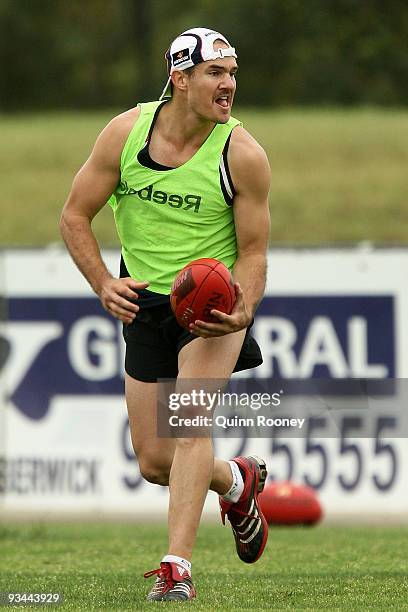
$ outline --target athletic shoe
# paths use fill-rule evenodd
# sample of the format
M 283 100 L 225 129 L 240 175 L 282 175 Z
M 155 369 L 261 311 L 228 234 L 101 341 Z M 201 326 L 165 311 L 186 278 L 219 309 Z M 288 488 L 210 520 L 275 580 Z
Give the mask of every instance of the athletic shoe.
M 225 526 L 225 516 L 227 516 L 231 524 L 235 540 L 237 553 L 240 559 L 247 563 L 253 563 L 259 559 L 263 552 L 268 538 L 268 525 L 258 503 L 258 495 L 263 491 L 267 474 L 265 461 L 254 456 L 248 457 L 237 457 L 232 460 L 239 466 L 244 480 L 244 489 L 237 503 L 226 502 L 222 497 L 219 497 L 222 521 Z
M 192 599 L 196 597 L 196 592 L 192 582 L 190 574 L 179 564 L 171 562 L 160 562 L 160 568 L 145 573 L 143 577 L 147 578 L 157 574 L 156 582 L 147 597 L 148 601 L 182 601 Z

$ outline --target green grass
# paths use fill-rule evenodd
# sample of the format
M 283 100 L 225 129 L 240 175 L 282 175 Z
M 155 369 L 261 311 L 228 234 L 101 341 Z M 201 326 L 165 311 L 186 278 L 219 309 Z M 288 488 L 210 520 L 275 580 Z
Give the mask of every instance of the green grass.
M 235 557 L 231 532 L 220 525 L 203 524 L 200 529 L 194 557 L 194 579 L 198 592 L 198 599 L 189 605 L 198 610 L 252 610 L 256 609 L 303 610 L 408 610 L 408 527 L 359 527 L 275 528 L 271 530 L 268 546 L 262 559 L 254 565 L 246 566 Z M 62 592 L 64 599 L 61 610 L 136 610 L 153 609 L 144 599 L 152 581 L 143 580 L 142 572 L 155 568 L 165 549 L 166 531 L 164 525 L 132 524 L 60 524 L 0 525 L 0 592 L 14 591 L 35 592 Z
M 376 109 L 341 110 L 312 110 L 242 111 L 234 112 L 267 150 L 272 165 L 273 179 L 270 201 L 272 216 L 271 240 L 275 244 L 293 243 L 298 244 L 344 243 L 365 240 L 387 243 L 408 243 L 408 112 Z M 60 241 L 57 225 L 60 210 L 69 190 L 73 176 L 87 157 L 98 133 L 115 113 L 88 113 L 83 112 L 40 115 L 0 115 L 0 131 L 3 145 L 0 151 L 0 165 L 2 176 L 2 221 L 0 225 L 0 245 L 41 245 Z M 98 216 L 95 225 L 98 237 L 104 245 L 116 245 L 117 241 L 111 213 L 107 206 Z

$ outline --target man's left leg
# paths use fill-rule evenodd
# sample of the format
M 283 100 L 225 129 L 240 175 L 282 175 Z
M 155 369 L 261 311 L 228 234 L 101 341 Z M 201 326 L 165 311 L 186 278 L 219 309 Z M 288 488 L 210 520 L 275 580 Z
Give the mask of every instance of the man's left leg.
M 257 500 L 258 494 L 263 488 L 266 477 L 266 465 L 255 457 L 239 457 L 230 463 L 214 458 L 210 438 L 177 438 L 170 476 L 169 533 L 169 553 L 163 558 L 160 569 L 153 572 L 159 575 L 148 599 L 191 599 L 196 595 L 191 580 L 191 557 L 203 506 L 209 487 L 225 497 L 220 497 L 223 523 L 226 515 L 231 523 L 239 557 L 245 562 L 252 563 L 261 556 L 267 540 L 267 524 L 259 508 Z M 245 330 L 222 337 L 207 339 L 197 338 L 185 346 L 179 354 L 179 371 L 178 384 L 181 391 L 189 389 L 189 380 L 207 379 L 206 386 L 210 385 L 213 379 L 229 379 L 237 361 L 245 335 Z
M 190 560 L 203 507 L 213 475 L 214 459 L 211 437 L 192 438 L 177 438 L 174 457 L 170 474 L 169 531 L 169 554 L 180 556 Z M 180 351 L 178 383 L 182 390 L 188 388 L 189 380 L 229 379 L 237 361 L 245 335 L 245 330 L 236 333 L 209 339 L 197 338 L 189 343 Z
M 159 569 L 145 575 L 146 577 L 157 573 L 158 577 L 148 597 L 151 600 L 185 600 L 195 598 L 195 590 L 191 580 L 191 561 L 193 549 L 205 499 L 207 495 L 214 472 L 217 473 L 217 484 L 222 490 L 224 478 L 226 485 L 223 492 L 227 490 L 231 479 L 228 463 L 219 461 L 214 466 L 214 459 L 211 438 L 180 437 L 175 439 L 175 450 L 169 478 L 169 487 L 170 495 L 168 521 L 169 539 L 168 554 L 163 558 Z M 244 330 L 233 334 L 209 339 L 197 338 L 183 347 L 179 354 L 179 372 L 176 389 L 185 392 L 189 387 L 189 380 L 208 379 L 223 379 L 228 380 L 235 366 L 245 335 Z

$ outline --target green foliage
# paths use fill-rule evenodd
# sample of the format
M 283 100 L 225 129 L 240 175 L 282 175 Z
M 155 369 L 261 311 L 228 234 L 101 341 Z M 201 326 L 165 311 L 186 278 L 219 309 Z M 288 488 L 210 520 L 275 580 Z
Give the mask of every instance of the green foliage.
M 212 27 L 226 34 L 238 50 L 240 67 L 238 102 L 242 105 L 331 104 L 369 104 L 404 105 L 408 103 L 408 54 L 405 49 L 408 33 L 408 4 L 403 0 L 364 2 L 360 0 L 242 0 L 238 3 L 227 0 L 191 0 L 187 4 L 180 0 L 41 0 L 0 0 L 0 67 L 2 78 L 0 93 L 0 109 L 59 108 L 130 106 L 136 101 L 157 98 L 166 77 L 163 55 L 171 40 L 184 29 L 199 25 Z
M 202 524 L 199 531 L 193 563 L 193 575 L 198 594 L 197 599 L 187 605 L 197 610 L 219 610 L 226 611 L 266 609 L 284 610 L 319 609 L 342 610 L 406 610 L 408 598 L 407 568 L 408 540 L 407 527 L 357 527 L 275 528 L 270 530 L 269 542 L 262 558 L 254 565 L 245 565 L 237 559 L 230 529 L 218 524 Z M 153 605 L 144 600 L 153 580 L 144 580 L 141 574 L 158 566 L 167 544 L 165 524 L 44 524 L 40 526 L 12 525 L 0 531 L 1 550 L 0 561 L 0 592 L 16 591 L 31 592 L 60 592 L 64 595 L 60 610 L 151 610 Z

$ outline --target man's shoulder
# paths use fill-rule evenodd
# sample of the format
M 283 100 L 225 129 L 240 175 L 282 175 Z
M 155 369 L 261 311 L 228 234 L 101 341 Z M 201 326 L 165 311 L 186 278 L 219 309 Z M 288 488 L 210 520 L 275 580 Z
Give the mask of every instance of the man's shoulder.
M 250 171 L 259 167 L 269 166 L 269 162 L 265 151 L 259 143 L 246 129 L 241 126 L 238 126 L 233 129 L 229 149 L 229 162 L 231 166 L 237 168 L 239 172 L 245 169 Z
M 140 106 L 136 106 L 114 117 L 108 124 L 104 130 L 108 132 L 113 136 L 126 139 L 139 117 L 141 111 Z
M 141 116 L 145 117 L 153 115 L 158 107 L 163 102 L 159 101 L 154 101 L 137 104 L 138 105 L 116 116 L 109 122 L 104 131 L 106 131 L 116 142 L 117 138 L 123 145 L 135 125 L 141 120 Z
M 124 112 L 114 117 L 106 126 L 99 135 L 94 148 L 94 152 L 98 153 L 102 153 L 105 158 L 113 165 L 119 164 L 122 151 L 132 129 L 140 115 L 140 107 L 135 107 Z

